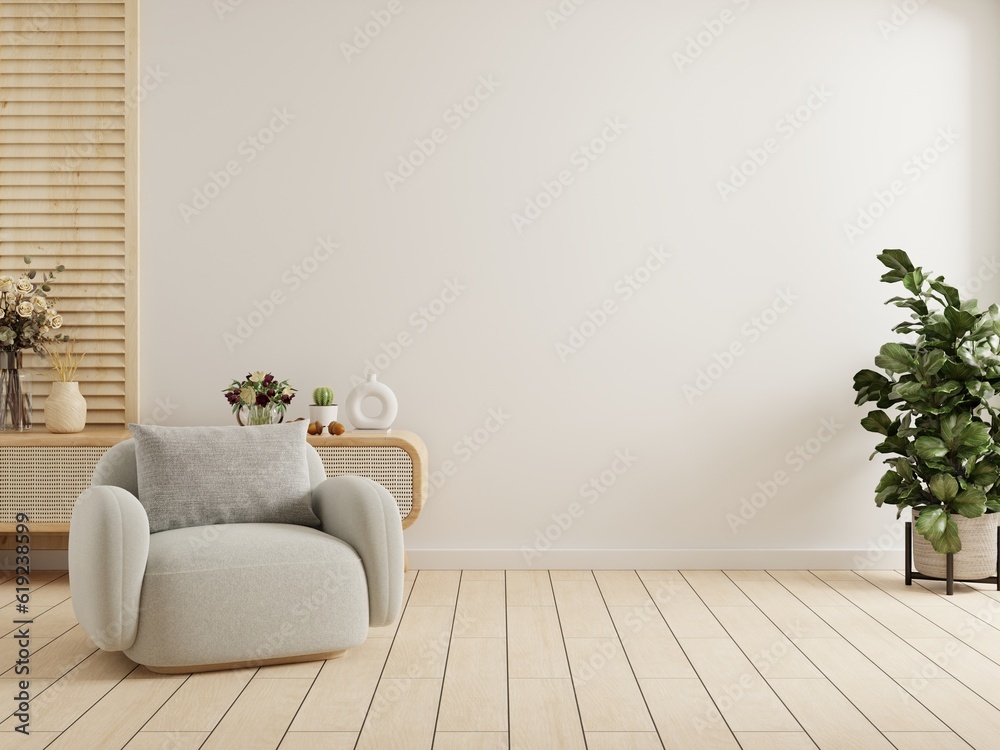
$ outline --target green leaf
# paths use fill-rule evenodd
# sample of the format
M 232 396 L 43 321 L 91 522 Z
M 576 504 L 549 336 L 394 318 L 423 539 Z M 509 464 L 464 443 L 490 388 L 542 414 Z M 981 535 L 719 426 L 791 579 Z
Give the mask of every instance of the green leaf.
M 983 448 L 991 442 L 990 427 L 982 422 L 974 421 L 967 425 L 958 437 L 959 444 L 970 447 Z
M 922 508 L 916 521 L 916 530 L 930 542 L 936 551 L 941 554 L 955 553 L 961 550 L 961 544 L 958 534 L 957 526 L 943 507 Z
M 891 470 L 885 473 L 882 477 L 876 488 L 876 496 L 875 501 L 877 506 L 880 507 L 886 502 L 895 503 L 902 481 L 899 475 L 895 472 Z
M 947 512 L 941 507 L 934 507 L 932 508 L 925 508 L 920 511 L 915 524 L 916 530 L 930 541 L 940 537 L 944 532 L 946 526 Z
M 932 545 L 937 553 L 944 554 L 953 554 L 961 551 L 962 547 L 956 522 L 949 515 L 947 518 L 945 529 L 938 541 L 932 541 Z
M 902 279 L 904 287 L 915 295 L 920 294 L 922 285 L 924 278 L 920 268 L 917 268 L 906 274 Z
M 944 442 L 938 438 L 930 436 L 924 436 L 916 439 L 914 446 L 915 451 L 919 457 L 925 461 L 943 458 L 947 455 L 948 449 Z
M 987 499 L 985 493 L 981 490 L 977 488 L 969 488 L 957 495 L 951 502 L 952 507 L 960 514 L 967 518 L 976 518 L 985 514 Z
M 918 359 L 919 363 L 919 368 L 925 379 L 938 373 L 942 368 L 947 360 L 945 352 L 940 349 L 934 349 L 928 352 L 921 353 Z
M 886 301 L 886 304 L 891 303 L 898 307 L 903 307 L 911 310 L 921 316 L 928 314 L 928 309 L 926 304 L 923 299 L 904 297 L 894 297 Z
M 944 315 L 950 324 L 952 329 L 956 335 L 961 335 L 971 330 L 977 324 L 976 316 L 966 311 L 949 306 L 945 308 Z
M 914 363 L 913 358 L 910 352 L 904 345 L 896 343 L 890 343 L 883 345 L 880 349 L 880 354 L 875 359 L 875 364 L 888 372 L 898 374 L 906 373 L 910 371 Z
M 962 385 L 959 381 L 949 380 L 931 390 L 933 393 L 945 395 L 950 395 L 960 390 Z
M 27 278 L 32 279 L 34 279 L 36 275 L 36 271 L 32 269 L 33 270 L 29 270 L 26 274 Z
M 51 286 L 47 284 L 45 284 L 41 286 L 42 291 L 47 292 L 51 291 Z
M 940 473 L 932 476 L 928 483 L 928 487 L 933 495 L 939 500 L 943 502 L 947 502 L 953 500 L 959 494 L 959 485 L 955 478 L 949 474 Z
M 876 453 L 897 453 L 901 455 L 907 455 L 908 449 L 908 441 L 902 437 L 896 436 L 891 436 L 876 446 Z
M 906 253 L 900 249 L 887 249 L 877 256 L 880 262 L 890 270 L 881 277 L 881 281 L 889 283 L 895 282 L 903 279 L 909 272 L 915 270 Z
M 955 307 L 959 307 L 960 303 L 960 297 L 957 289 L 943 282 L 943 276 L 930 281 L 931 288 L 944 296 L 949 305 Z
M 888 436 L 889 430 L 892 425 L 890 418 L 881 410 L 870 411 L 866 417 L 861 420 L 861 424 L 866 430 Z
M 921 401 L 926 400 L 928 395 L 927 391 L 921 383 L 913 381 L 897 383 L 890 393 L 890 396 L 894 394 L 910 402 Z
M 982 487 L 989 486 L 995 483 L 1000 475 L 996 467 L 990 461 L 980 461 L 968 474 L 968 480 L 973 483 Z
M 971 415 L 967 414 L 958 415 L 952 414 L 941 419 L 940 426 L 940 434 L 944 442 L 950 449 L 956 447 L 959 443 L 961 434 L 971 421 Z
M 24 256 L 23 257 L 23 262 L 30 265 L 32 261 L 31 257 L 27 255 L 26 255 Z
M 860 371 L 854 375 L 853 386 L 858 395 L 857 396 L 855 403 L 859 405 L 866 402 L 878 399 L 890 384 L 889 380 L 879 373 L 867 369 Z
M 901 485 L 902 481 L 901 477 L 894 470 L 889 470 L 884 473 L 879 482 L 876 488 L 876 492 L 880 492 L 888 487 Z
M 924 329 L 925 335 L 929 340 L 933 339 L 950 342 L 954 340 L 955 336 L 950 323 L 942 315 L 929 322 Z
M 901 476 L 903 480 L 912 481 L 914 477 L 912 466 L 906 458 L 898 458 L 893 460 L 892 460 L 897 473 Z M 888 458 L 887 462 L 891 461 Z
M 977 371 L 965 363 L 947 360 L 940 370 L 941 376 L 950 380 L 964 381 L 976 375 Z

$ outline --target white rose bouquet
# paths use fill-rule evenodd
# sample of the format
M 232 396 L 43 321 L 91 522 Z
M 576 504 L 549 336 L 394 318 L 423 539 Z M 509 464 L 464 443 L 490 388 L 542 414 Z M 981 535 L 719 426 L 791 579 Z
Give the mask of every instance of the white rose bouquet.
M 61 328 L 63 321 L 52 300 L 47 297 L 51 289 L 50 282 L 65 268 L 60 264 L 54 271 L 40 272 L 30 269 L 22 273 L 17 279 L 8 275 L 0 275 L 0 351 L 16 352 L 28 348 L 44 355 L 48 343 L 68 341 L 70 336 L 54 332 Z M 25 265 L 30 266 L 32 258 L 24 256 Z

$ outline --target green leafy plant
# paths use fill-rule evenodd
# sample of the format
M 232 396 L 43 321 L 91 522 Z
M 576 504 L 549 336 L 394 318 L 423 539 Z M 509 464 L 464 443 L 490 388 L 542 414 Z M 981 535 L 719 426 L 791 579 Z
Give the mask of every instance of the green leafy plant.
M 313 392 L 313 404 L 319 406 L 329 406 L 333 404 L 334 400 L 334 391 L 328 387 L 317 387 Z
M 884 250 L 877 258 L 889 269 L 880 279 L 886 283 L 901 283 L 908 294 L 891 298 L 885 303 L 910 310 L 910 318 L 895 326 L 892 331 L 913 337 L 911 342 L 884 344 L 874 362 L 885 374 L 866 369 L 853 376 L 857 405 L 875 401 L 877 408 L 861 420 L 862 427 L 883 437 L 871 457 L 882 453 L 891 456 L 883 461 L 890 467 L 876 487 L 875 503 L 897 505 L 897 519 L 906 506 L 920 513 L 914 528 L 942 555 L 962 549 L 953 513 L 972 518 L 1000 510 L 1000 450 L 995 439 L 1000 427 L 997 410 L 991 403 L 1000 382 L 1000 323 L 996 304 L 981 312 L 976 300 L 961 300 L 958 290 L 912 264 L 905 251 Z

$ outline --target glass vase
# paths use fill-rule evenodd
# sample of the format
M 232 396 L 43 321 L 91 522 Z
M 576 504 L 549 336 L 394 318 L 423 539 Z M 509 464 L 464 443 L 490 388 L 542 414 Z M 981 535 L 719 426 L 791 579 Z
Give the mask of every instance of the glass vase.
M 242 426 L 265 425 L 282 423 L 284 416 L 284 412 L 276 406 L 272 405 L 263 406 L 254 405 L 250 406 L 241 406 L 236 413 L 238 424 Z
M 30 379 L 21 369 L 22 359 L 21 351 L 0 350 L 0 430 L 24 431 L 32 428 L 32 407 Z

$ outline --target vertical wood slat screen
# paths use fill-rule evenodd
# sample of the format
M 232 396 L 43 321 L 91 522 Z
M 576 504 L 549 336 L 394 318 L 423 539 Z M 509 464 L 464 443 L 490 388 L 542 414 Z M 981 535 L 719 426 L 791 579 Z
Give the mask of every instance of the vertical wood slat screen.
M 137 0 L 92 0 L 88 2 L 27 2 L 0 0 L 0 272 L 20 272 L 22 255 L 31 255 L 33 269 L 48 270 L 62 263 L 66 270 L 56 278 L 51 294 L 78 351 L 88 353 L 77 376 L 88 403 L 88 424 L 119 424 L 138 420 L 137 287 Z M 42 425 L 42 404 L 51 386 L 52 372 L 38 355 L 25 353 L 25 365 L 32 368 L 35 425 Z

